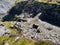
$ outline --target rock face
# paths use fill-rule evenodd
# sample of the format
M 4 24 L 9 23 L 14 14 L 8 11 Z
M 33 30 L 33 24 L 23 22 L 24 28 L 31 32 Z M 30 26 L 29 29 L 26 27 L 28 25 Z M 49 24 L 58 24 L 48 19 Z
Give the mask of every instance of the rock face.
M 49 40 L 55 43 L 60 44 L 60 28 L 56 26 L 50 24 L 46 22 L 42 21 L 38 18 L 41 14 L 40 12 L 39 14 L 36 14 L 38 15 L 33 18 L 29 17 L 31 18 L 26 17 L 28 18 L 24 18 L 22 16 L 21 21 L 20 22 L 16 22 L 14 26 L 16 28 L 20 31 L 22 31 L 23 35 L 27 38 L 35 40 L 41 40 L 46 41 L 44 40 Z M 27 21 L 25 23 L 23 20 L 24 19 Z M 23 16 L 25 14 L 21 15 Z M 20 18 L 19 17 L 19 19 L 20 19 Z M 30 20 L 29 21 L 29 19 L 30 19 Z
M 6 15 L 9 10 L 10 9 L 15 5 L 15 1 L 17 0 L 0 0 L 0 19 Z
M 2 24 L 0 24 L 0 36 L 4 36 L 2 35 L 11 33 L 9 29 L 5 28 L 7 27 Z

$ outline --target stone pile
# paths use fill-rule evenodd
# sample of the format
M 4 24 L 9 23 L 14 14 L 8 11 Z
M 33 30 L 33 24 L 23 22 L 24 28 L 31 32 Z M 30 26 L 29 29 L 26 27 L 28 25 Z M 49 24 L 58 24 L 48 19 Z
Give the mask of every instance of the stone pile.
M 23 35 L 27 38 L 35 40 L 49 40 L 55 43 L 56 43 L 60 44 L 60 28 L 56 26 L 50 24 L 46 22 L 42 21 L 38 18 L 41 13 L 38 13 L 40 14 L 36 14 L 38 15 L 33 18 L 29 17 L 31 18 L 27 18 L 25 19 L 27 22 L 22 22 L 24 21 L 18 22 L 16 22 L 14 26 L 16 28 L 20 31 L 22 31 Z M 31 19 L 30 21 L 28 20 Z M 22 17 L 22 19 L 23 19 L 23 18 Z M 28 21 L 29 21 L 30 22 L 28 22 Z

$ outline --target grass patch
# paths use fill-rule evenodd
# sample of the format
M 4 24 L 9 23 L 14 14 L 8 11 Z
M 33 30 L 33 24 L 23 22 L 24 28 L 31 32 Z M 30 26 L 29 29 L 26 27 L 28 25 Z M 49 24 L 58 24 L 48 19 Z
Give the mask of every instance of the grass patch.
M 0 20 L 0 24 L 3 24 L 12 31 L 10 32 L 16 34 L 17 33 L 16 29 L 12 28 L 9 27 L 15 23 L 13 21 L 9 21 L 1 22 Z
M 49 41 L 38 41 L 38 42 L 34 42 L 32 40 L 27 39 L 24 37 L 21 40 L 19 40 L 13 44 L 12 43 L 15 40 L 16 37 L 10 37 L 6 35 L 0 37 L 0 45 L 4 45 L 2 44 L 3 43 L 3 40 L 7 40 L 8 43 L 11 45 L 12 44 L 12 45 L 53 45 L 53 43 Z M 13 33 L 13 34 L 17 34 L 18 32 L 16 31 L 16 29 L 12 29 L 10 27 L 12 24 L 15 24 L 13 22 L 7 22 L 7 21 L 6 22 L 0 22 L 0 25 L 1 23 L 5 24 L 7 26 L 7 28 L 9 28 L 11 30 L 11 33 Z M 19 34 L 21 34 L 19 33 Z M 8 40 L 7 39 L 8 39 Z
M 40 41 L 35 43 L 35 45 L 54 45 L 54 43 L 50 41 L 46 40 L 48 41 Z
M 0 45 L 2 45 L 3 44 L 3 40 L 7 40 L 9 37 L 6 35 L 2 36 L 0 38 Z
M 23 37 L 22 40 L 20 40 L 17 42 L 12 45 L 34 45 L 34 42 L 30 40 Z
M 11 29 L 10 26 L 14 24 L 13 22 L 9 22 L 5 21 L 7 22 L 1 22 L 0 20 L 0 24 L 4 24 L 7 28 L 11 30 L 11 33 L 16 34 L 17 33 L 16 29 Z M 9 39 L 6 41 L 10 43 L 9 44 L 11 44 L 11 42 L 16 38 L 14 37 L 9 38 L 8 36 L 4 35 L 5 36 L 1 36 L 0 39 L 0 45 L 2 45 L 3 41 L 4 40 Z

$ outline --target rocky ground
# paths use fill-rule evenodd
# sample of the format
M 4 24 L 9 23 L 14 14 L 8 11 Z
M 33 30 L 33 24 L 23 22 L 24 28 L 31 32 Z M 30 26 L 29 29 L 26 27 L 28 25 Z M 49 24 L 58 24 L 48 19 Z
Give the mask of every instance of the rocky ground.
M 41 14 L 41 13 L 38 14 L 36 14 L 38 15 L 33 18 L 29 17 L 28 16 L 24 18 L 24 14 L 17 17 L 19 17 L 18 19 L 22 20 L 20 22 L 16 22 L 14 26 L 12 26 L 18 30 L 22 31 L 23 35 L 27 38 L 35 40 L 49 40 L 55 43 L 60 44 L 60 36 L 59 38 L 60 32 L 60 28 L 56 26 L 50 24 L 46 22 L 42 21 L 38 18 Z M 20 16 L 21 16 L 22 17 L 20 17 Z M 24 21 L 25 20 L 27 21 Z
M 8 11 L 15 5 L 16 0 L 0 0 L 0 21 L 2 18 L 3 17 L 6 15 L 7 15 Z
M 16 0 L 11 0 L 13 1 L 7 0 L 9 1 L 3 0 L 0 1 L 0 2 L 4 2 L 2 3 L 0 3 L 1 4 L 0 7 L 0 14 L 1 16 L 0 17 L 4 17 L 2 19 L 1 23 L 0 21 L 0 42 L 1 40 L 0 45 L 35 45 L 39 44 L 37 45 L 43 45 L 43 44 L 48 45 L 55 45 L 53 44 L 47 44 L 49 43 L 45 44 L 46 43 L 42 42 L 42 44 L 40 42 L 42 41 L 50 41 L 56 44 L 57 45 L 59 44 L 60 45 L 60 15 L 59 17 L 60 13 L 60 10 L 58 10 L 60 6 L 56 5 L 45 4 L 37 2 L 33 3 L 35 4 L 29 5 L 31 4 L 27 5 L 26 6 L 27 2 L 23 1 L 25 2 L 21 2 L 17 4 L 14 6 Z M 34 42 L 38 42 L 40 43 L 35 44 Z M 7 10 L 12 9 L 9 11 Z M 3 21 L 4 21 L 6 22 L 2 22 Z

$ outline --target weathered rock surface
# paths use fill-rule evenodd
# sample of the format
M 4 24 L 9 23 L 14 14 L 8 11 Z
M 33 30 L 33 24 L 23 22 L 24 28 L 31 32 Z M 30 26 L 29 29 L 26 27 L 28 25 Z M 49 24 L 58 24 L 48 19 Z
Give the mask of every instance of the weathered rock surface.
M 5 28 L 7 27 L 2 24 L 0 24 L 0 36 L 4 36 L 2 35 L 11 33 L 11 31 L 7 28 Z
M 41 15 L 42 14 L 40 13 L 38 14 L 36 14 L 38 15 L 33 18 L 30 17 L 31 18 L 26 17 L 28 18 L 22 18 L 21 17 L 21 22 L 16 22 L 14 26 L 16 28 L 20 31 L 22 31 L 24 36 L 27 38 L 35 40 L 49 40 L 55 43 L 56 43 L 60 44 L 60 28 L 56 26 L 50 24 L 46 22 L 42 21 L 38 18 L 40 14 Z M 26 22 L 22 21 L 24 19 L 28 22 Z M 23 15 L 24 15 L 24 14 L 23 13 Z M 29 20 L 30 19 L 32 20 Z

